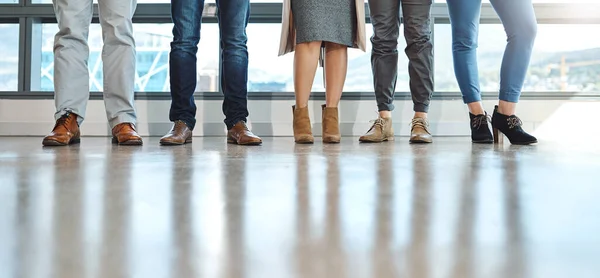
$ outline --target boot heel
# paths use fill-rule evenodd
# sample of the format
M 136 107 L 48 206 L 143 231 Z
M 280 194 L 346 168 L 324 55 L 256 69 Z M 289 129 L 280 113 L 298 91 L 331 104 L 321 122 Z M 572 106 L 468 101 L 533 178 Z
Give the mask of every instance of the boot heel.
M 503 143 L 503 139 L 504 135 L 496 128 L 493 128 L 493 133 L 494 143 L 497 144 L 501 144 Z

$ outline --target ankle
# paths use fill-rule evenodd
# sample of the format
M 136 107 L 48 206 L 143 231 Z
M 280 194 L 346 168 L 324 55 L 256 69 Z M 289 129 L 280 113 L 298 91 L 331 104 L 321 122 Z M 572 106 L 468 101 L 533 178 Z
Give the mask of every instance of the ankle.
M 391 111 L 379 111 L 379 117 L 382 118 L 391 118 L 392 116 Z
M 475 101 L 477 102 L 468 103 L 467 105 L 470 113 L 477 116 L 478 115 L 479 115 L 485 114 L 485 109 L 484 111 L 483 105 L 481 101 Z
M 295 109 L 300 109 L 307 108 L 308 106 L 308 104 L 307 103 L 303 104 L 297 103 L 295 105 Z
M 418 118 L 427 119 L 427 113 L 421 112 L 415 112 L 413 119 L 414 118 Z
M 500 101 L 498 105 L 498 110 L 497 108 L 498 113 L 508 116 L 510 116 L 515 115 L 516 111 L 516 103 L 513 103 L 505 101 Z

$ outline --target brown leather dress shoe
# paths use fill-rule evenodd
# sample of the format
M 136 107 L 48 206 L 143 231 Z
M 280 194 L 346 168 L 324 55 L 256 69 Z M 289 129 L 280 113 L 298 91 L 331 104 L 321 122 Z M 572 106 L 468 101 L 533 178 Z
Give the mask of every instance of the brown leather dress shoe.
M 42 144 L 45 146 L 65 146 L 71 144 L 75 144 L 80 142 L 80 132 L 79 127 L 77 121 L 77 115 L 73 113 L 68 112 L 58 119 L 51 133 L 44 138 Z
M 227 138 L 227 142 L 232 144 L 245 145 L 262 145 L 262 140 L 251 132 L 246 125 L 246 123 L 240 120 L 233 128 L 228 131 Z
M 429 128 L 429 124 L 427 120 L 428 119 L 420 118 L 414 118 L 412 121 L 411 126 L 412 124 L 411 131 L 411 136 L 409 142 L 412 143 L 432 143 L 433 139 L 431 134 L 428 129 Z
M 113 134 L 112 142 L 121 145 L 142 145 L 143 143 L 142 138 L 138 134 L 135 129 L 134 125 L 131 123 L 121 123 L 117 125 L 112 129 L 112 136 Z
M 192 130 L 182 121 L 175 121 L 175 122 L 171 130 L 164 136 L 160 140 L 160 145 L 181 145 L 192 142 Z

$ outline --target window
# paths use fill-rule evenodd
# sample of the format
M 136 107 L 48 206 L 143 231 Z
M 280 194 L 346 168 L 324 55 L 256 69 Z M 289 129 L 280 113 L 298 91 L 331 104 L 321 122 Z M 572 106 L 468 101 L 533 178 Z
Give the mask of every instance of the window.
M 172 24 L 134 24 L 137 56 L 137 70 L 135 90 L 139 92 L 170 92 L 169 81 L 169 69 L 168 65 L 170 46 L 172 39 Z M 219 59 L 218 38 L 218 29 L 216 24 L 202 24 L 202 38 L 199 45 L 197 68 L 198 70 L 196 91 L 214 92 L 218 91 Z M 42 29 L 41 70 L 40 91 L 53 91 L 53 57 L 53 48 L 54 36 L 57 31 L 57 24 L 43 24 Z M 90 91 L 102 91 L 103 85 L 103 79 L 101 53 L 102 49 L 102 34 L 99 24 L 92 24 L 89 36 L 89 43 L 90 53 L 88 64 L 90 75 Z
M 600 43 L 595 35 L 600 25 L 596 11 L 600 6 L 599 0 L 533 0 L 540 25 L 533 57 L 524 88 L 525 92 L 581 92 L 600 94 L 600 78 L 598 62 Z M 53 10 L 48 6 L 41 8 L 38 4 L 51 4 L 53 0 L 0 0 L 0 6 L 12 5 L 9 9 L 0 9 L 0 50 L 4 51 L 0 61 L 0 91 L 16 92 L 20 90 L 53 92 L 53 43 L 56 27 Z M 249 69 L 248 87 L 250 92 L 293 93 L 293 53 L 278 58 L 280 27 L 280 4 L 284 0 L 250 0 L 254 5 L 251 11 L 251 22 L 248 27 Z M 168 5 L 171 0 L 137 0 L 139 10 L 134 17 L 134 28 L 137 47 L 137 73 L 135 90 L 139 92 L 168 92 L 170 88 L 168 62 L 172 35 Z M 482 9 L 482 24 L 479 52 L 482 91 L 491 92 L 498 90 L 501 59 L 506 39 L 501 25 L 497 24 L 498 18 L 488 3 Z M 453 71 L 450 28 L 444 0 L 435 0 L 436 4 L 433 10 L 434 21 L 435 91 L 455 92 L 459 91 Z M 198 62 L 197 91 L 208 92 L 219 92 L 219 63 L 220 59 L 218 26 L 214 23 L 204 23 L 202 30 L 202 38 L 199 45 Z M 346 92 L 373 92 L 373 77 L 370 64 L 372 27 L 369 23 L 366 27 L 367 35 L 367 52 L 349 49 L 348 73 L 344 88 Z M 101 31 L 98 24 L 92 24 L 89 41 L 90 49 L 89 66 L 91 91 L 102 91 L 103 79 L 101 53 L 102 46 Z M 409 92 L 408 60 L 404 52 L 406 44 L 401 33 L 398 46 L 399 56 L 396 92 Z M 323 69 L 319 67 L 315 75 L 313 91 L 324 92 Z M 32 43 L 25 43 L 19 31 L 28 30 L 29 22 L 33 22 Z M 30 78 L 23 78 L 22 73 L 34 72 L 30 84 L 18 84 Z M 204 0 L 208 4 L 214 4 L 216 0 Z M 18 49 L 32 45 L 34 49 Z M 23 52 L 26 59 L 18 60 Z M 480 0 L 486 4 L 490 0 Z
M 568 24 L 564 25 L 552 24 L 543 24 L 538 26 L 538 33 L 532 58 L 523 91 L 552 92 L 600 92 L 600 37 L 591 35 L 597 32 L 599 25 L 588 25 Z M 500 70 L 506 39 L 502 24 L 481 24 L 480 32 L 478 56 L 481 91 L 497 92 L 499 88 Z M 436 91 L 458 91 L 458 86 L 454 74 L 451 47 L 450 24 L 440 24 L 435 26 Z
M 16 91 L 18 87 L 19 39 L 19 28 L 18 24 L 0 24 L 0 53 L 3 53 L 0 56 L 0 91 Z

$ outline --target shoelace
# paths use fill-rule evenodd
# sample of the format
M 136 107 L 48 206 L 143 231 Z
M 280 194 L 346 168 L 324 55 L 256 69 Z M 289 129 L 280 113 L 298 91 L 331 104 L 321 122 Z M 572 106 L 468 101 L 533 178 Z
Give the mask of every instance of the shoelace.
M 510 116 L 507 120 L 509 128 L 512 129 L 522 126 L 522 121 L 516 116 Z
M 369 122 L 373 124 L 372 125 L 371 128 L 366 132 L 368 132 L 372 131 L 376 126 L 380 126 L 383 132 L 384 128 L 385 121 L 381 118 L 377 118 L 376 120 L 372 120 Z
M 414 128 L 416 126 L 421 127 L 425 129 L 427 128 L 427 124 L 424 120 L 420 119 L 413 119 L 410 125 Z
M 477 116 L 472 120 L 472 124 L 473 128 L 479 129 L 483 124 L 487 124 L 487 122 L 491 121 L 490 116 L 486 114 L 485 115 L 481 115 Z
M 62 125 L 63 126 L 67 127 L 70 122 L 71 119 L 70 118 L 71 113 L 68 112 L 63 115 L 56 121 L 55 128 Z
M 414 118 L 416 119 L 413 119 L 410 125 L 411 125 L 411 133 L 413 129 L 414 130 L 415 127 L 419 127 L 423 129 L 426 132 L 430 134 L 430 133 L 427 126 L 428 126 L 428 124 L 426 120 L 422 119 Z
M 242 121 L 241 122 L 243 126 L 246 131 L 249 131 L 249 127 L 248 129 L 246 122 Z

